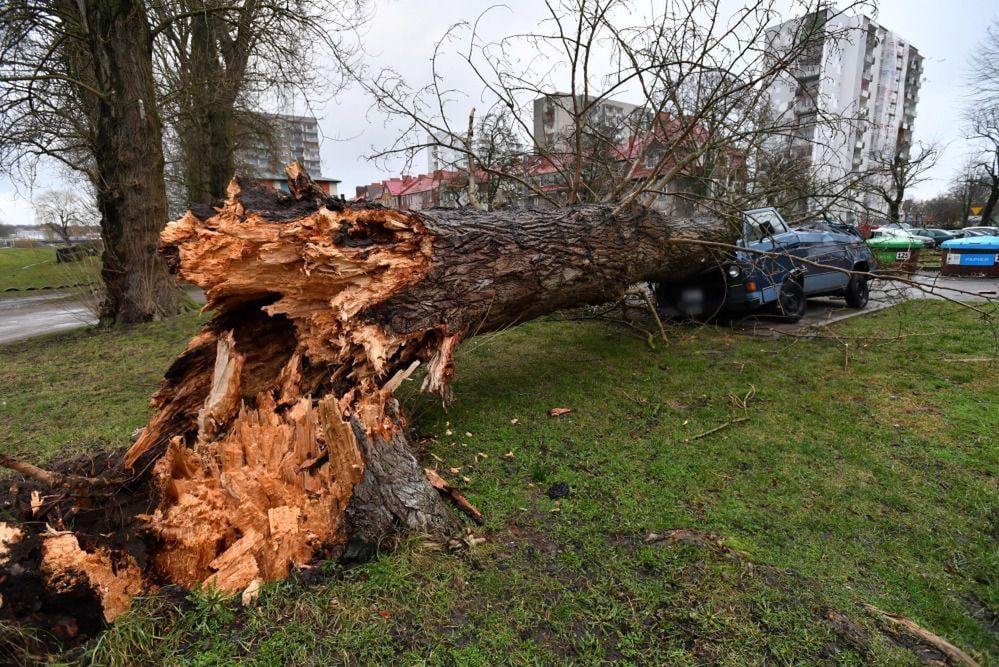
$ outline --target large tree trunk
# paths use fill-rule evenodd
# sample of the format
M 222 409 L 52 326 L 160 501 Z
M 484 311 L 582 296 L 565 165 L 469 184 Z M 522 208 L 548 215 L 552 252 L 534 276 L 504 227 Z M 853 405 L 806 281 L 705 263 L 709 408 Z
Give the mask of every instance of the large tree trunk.
M 100 96 L 86 96 L 91 106 L 92 146 L 96 175 L 95 183 L 104 245 L 102 276 L 107 294 L 101 309 L 101 321 L 106 324 L 146 321 L 162 316 L 175 314 L 178 309 L 177 289 L 156 249 L 159 234 L 167 220 L 167 206 L 163 171 L 164 167 L 161 139 L 162 128 L 157 111 L 152 69 L 150 31 L 144 9 L 137 0 L 106 0 L 101 2 L 77 3 L 71 6 L 81 13 L 81 24 L 87 27 L 87 55 L 97 90 L 105 92 Z
M 617 299 L 635 282 L 680 278 L 713 260 L 710 249 L 683 240 L 730 240 L 727 224 L 715 219 L 669 219 L 647 208 L 590 205 L 552 211 L 509 210 L 489 213 L 466 209 L 405 212 L 328 200 L 296 165 L 289 168 L 292 197 L 233 181 L 224 207 L 187 215 L 165 228 L 161 249 L 181 277 L 202 287 L 214 316 L 172 365 L 153 402 L 158 411 L 124 459 L 134 470 L 150 469 L 160 502 L 143 521 L 155 544 L 149 569 L 127 568 L 147 580 L 191 585 L 206 580 L 230 591 L 245 588 L 257 579 L 276 579 L 317 556 L 338 557 L 392 537 L 401 529 L 443 536 L 455 532 L 458 523 L 410 451 L 405 420 L 392 393 L 420 365 L 426 366 L 423 387 L 449 400 L 455 347 L 466 337 L 505 328 L 566 307 Z
M 219 32 L 225 29 L 219 26 L 216 17 L 209 16 L 191 22 L 190 57 L 185 64 L 188 74 L 181 87 L 187 101 L 181 105 L 178 122 L 187 193 L 190 203 L 209 204 L 225 197 L 228 184 L 235 172 L 235 93 L 241 80 L 240 72 L 226 72 L 219 49 Z
M 887 201 L 888 207 L 888 217 L 889 221 L 896 223 L 900 222 L 901 218 L 900 212 L 901 210 L 901 199 L 890 199 Z
M 997 158 L 996 167 L 996 175 L 990 175 L 989 194 L 982 211 L 982 215 L 980 224 L 983 226 L 988 226 L 992 225 L 992 220 L 997 204 L 999 204 L 999 158 Z

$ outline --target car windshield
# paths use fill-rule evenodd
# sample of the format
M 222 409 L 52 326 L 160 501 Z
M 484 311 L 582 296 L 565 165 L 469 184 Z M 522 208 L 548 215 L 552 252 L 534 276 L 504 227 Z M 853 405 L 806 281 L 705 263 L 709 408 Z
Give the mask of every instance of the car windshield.
M 825 217 L 821 217 L 810 220 L 797 229 L 825 232 L 830 232 L 853 235 L 853 236 L 860 237 L 859 231 L 847 224 Z
M 762 210 L 747 212 L 745 215 L 747 225 L 746 242 L 753 242 L 759 241 L 765 238 L 785 233 L 788 231 L 788 227 L 774 210 Z

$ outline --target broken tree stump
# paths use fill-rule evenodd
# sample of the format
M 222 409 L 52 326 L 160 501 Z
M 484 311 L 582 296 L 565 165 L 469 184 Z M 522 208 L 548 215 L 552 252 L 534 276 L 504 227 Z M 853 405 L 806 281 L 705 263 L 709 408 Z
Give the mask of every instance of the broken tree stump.
M 613 301 L 637 282 L 678 279 L 714 261 L 716 250 L 676 239 L 731 240 L 730 227 L 719 219 L 670 218 L 640 206 L 583 205 L 559 210 L 483 212 L 467 209 L 399 211 L 327 198 L 296 162 L 288 167 L 290 196 L 234 178 L 226 201 L 216 209 L 190 211 L 162 231 L 160 251 L 175 274 L 202 288 L 213 316 L 170 367 L 152 402 L 156 412 L 124 458 L 125 467 L 145 473 L 157 500 L 154 509 L 139 516 L 151 548 L 141 574 L 146 586 L 207 582 L 232 591 L 287 576 L 291 569 L 317 557 L 338 558 L 351 542 L 376 544 L 404 529 L 444 537 L 458 531 L 457 520 L 411 452 L 405 419 L 392 393 L 420 365 L 424 366 L 423 388 L 450 402 L 454 349 L 466 337 L 506 328 L 567 307 Z M 134 588 L 121 586 L 97 597 L 120 612 L 120 599 Z M 76 567 L 89 573 L 82 557 Z

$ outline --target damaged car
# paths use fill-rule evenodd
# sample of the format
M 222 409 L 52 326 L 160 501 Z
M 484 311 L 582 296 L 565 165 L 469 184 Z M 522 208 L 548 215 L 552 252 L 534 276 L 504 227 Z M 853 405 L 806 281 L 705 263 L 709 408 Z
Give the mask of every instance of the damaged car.
M 742 237 L 735 243 L 740 248 L 727 254 L 723 260 L 681 282 L 659 283 L 653 286 L 660 310 L 667 316 L 703 319 L 745 315 L 756 312 L 771 314 L 790 321 L 797 321 L 805 314 L 807 298 L 819 296 L 842 297 L 851 308 L 865 308 L 869 296 L 868 274 L 877 269 L 874 255 L 857 233 L 845 228 L 838 228 L 827 219 L 792 229 L 775 208 L 761 208 L 744 212 L 742 219 Z

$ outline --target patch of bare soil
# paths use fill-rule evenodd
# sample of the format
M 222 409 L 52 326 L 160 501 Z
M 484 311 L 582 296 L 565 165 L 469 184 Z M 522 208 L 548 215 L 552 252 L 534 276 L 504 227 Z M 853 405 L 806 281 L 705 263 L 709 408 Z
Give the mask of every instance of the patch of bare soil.
M 43 544 L 62 533 L 74 532 L 80 549 L 89 554 L 106 554 L 112 578 L 117 576 L 124 563 L 133 562 L 144 571 L 148 568 L 149 545 L 140 529 L 138 515 L 151 511 L 156 503 L 144 473 L 126 472 L 122 466 L 123 450 L 70 457 L 50 464 L 46 470 L 69 477 L 86 478 L 108 483 L 83 486 L 69 485 L 55 489 L 40 481 L 18 477 L 0 480 L 0 599 L 0 621 L 14 622 L 43 630 L 40 636 L 50 641 L 52 650 L 74 645 L 93 637 L 106 626 L 104 609 L 96 587 L 103 585 L 84 576 L 52 578 L 42 567 Z

